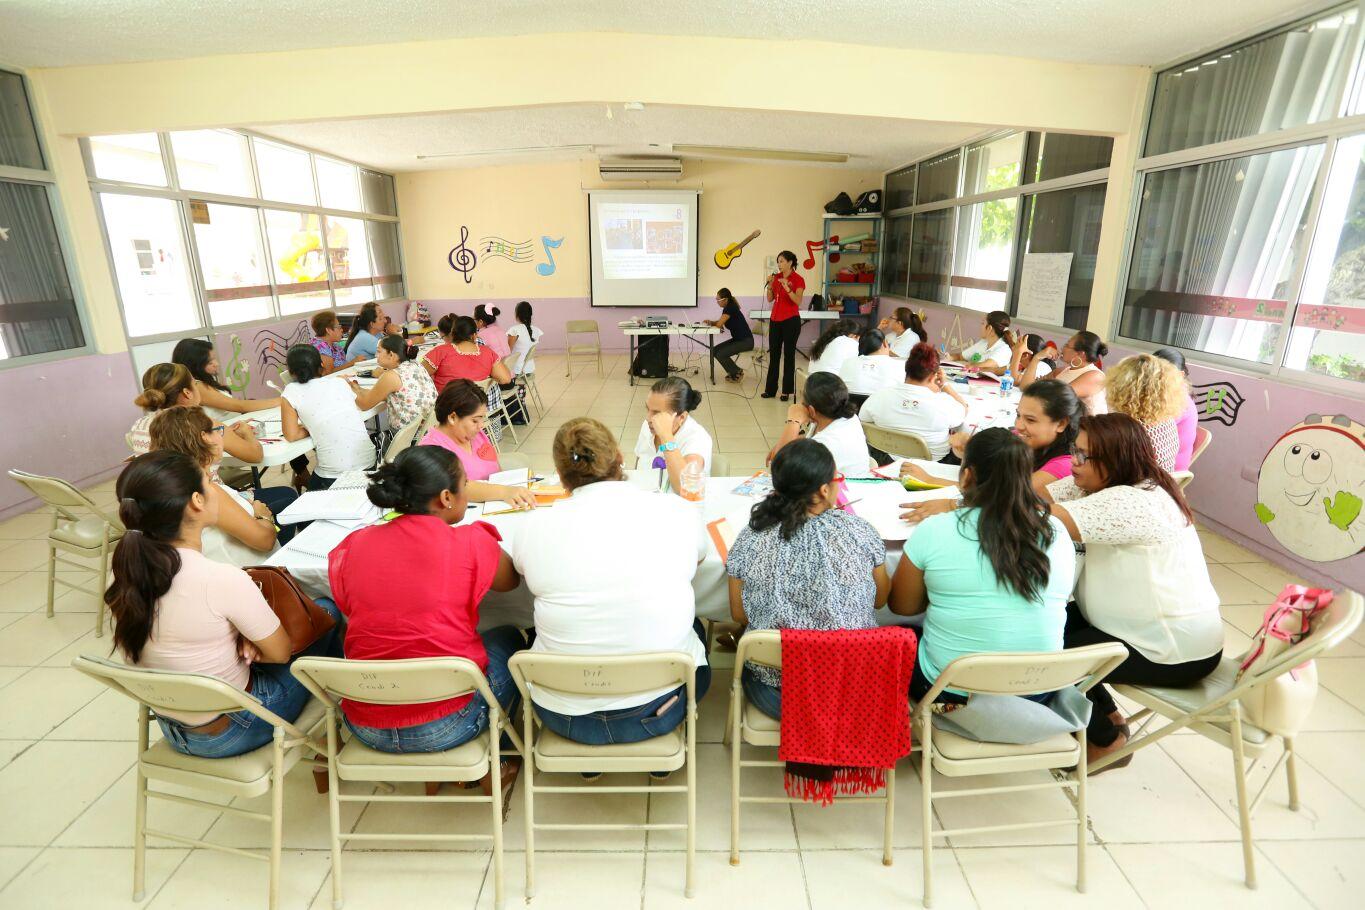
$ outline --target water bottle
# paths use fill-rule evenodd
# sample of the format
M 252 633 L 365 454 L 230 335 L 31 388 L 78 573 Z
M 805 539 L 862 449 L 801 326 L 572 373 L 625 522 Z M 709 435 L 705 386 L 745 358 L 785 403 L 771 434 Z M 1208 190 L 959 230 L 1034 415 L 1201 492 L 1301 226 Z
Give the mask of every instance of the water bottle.
M 705 478 L 702 472 L 702 464 L 694 462 L 685 464 L 680 476 L 680 486 L 679 495 L 685 500 L 693 502 L 702 502 L 705 497 Z
M 1000 378 L 1000 395 L 1003 397 L 1009 397 L 1013 388 L 1013 381 L 1012 376 L 1008 368 Z

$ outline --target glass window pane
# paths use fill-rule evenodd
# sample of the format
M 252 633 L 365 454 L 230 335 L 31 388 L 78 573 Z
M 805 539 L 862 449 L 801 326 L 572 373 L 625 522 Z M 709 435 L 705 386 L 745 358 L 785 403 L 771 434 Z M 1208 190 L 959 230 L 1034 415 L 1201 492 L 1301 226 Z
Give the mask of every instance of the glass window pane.
M 155 133 L 132 134 L 90 137 L 88 141 L 96 177 L 101 179 L 156 186 L 167 186 L 167 181 L 158 139 Z
M 314 156 L 319 190 L 323 207 L 355 211 L 361 211 L 361 206 L 357 168 L 353 165 L 319 156 Z
M 1145 152 L 1149 156 L 1316 122 L 1338 116 L 1334 103 L 1348 77 L 1358 30 L 1357 13 L 1354 9 L 1337 13 L 1158 75 Z
M 1307 207 L 1324 147 L 1314 145 L 1154 172 L 1145 177 L 1120 332 L 1127 337 L 1270 364 L 1277 344 L 1293 272 L 1305 251 Z
M 284 315 L 328 308 L 332 305 L 326 257 L 323 247 L 319 214 L 271 210 L 264 213 L 273 274 L 279 296 L 280 312 Z
M 317 202 L 309 153 L 253 137 L 261 195 L 265 199 L 304 205 L 313 205 Z
M 951 247 L 955 208 L 947 208 L 939 210 L 917 214 L 913 218 L 910 254 L 908 296 L 933 302 L 946 303 L 948 299 L 949 276 L 951 264 Z
M 937 158 L 920 164 L 917 186 L 916 200 L 919 205 L 957 197 L 957 182 L 960 151 L 955 150 Z
M 168 199 L 101 192 L 100 200 L 129 336 L 136 337 L 202 328 L 186 262 L 179 203 Z
M 394 180 L 392 176 L 361 168 L 360 177 L 364 208 L 366 212 L 393 216 L 397 215 L 394 186 Z
M 258 210 L 250 207 L 216 204 L 208 204 L 197 213 L 192 211 L 193 230 L 205 287 L 205 295 L 212 324 L 219 326 L 269 318 L 273 315 L 273 300 L 260 233 Z
M 180 186 L 185 189 L 204 192 L 247 197 L 256 197 L 250 167 L 248 140 L 244 135 L 224 130 L 199 130 L 169 133 Z
M 910 270 L 910 247 L 912 220 L 910 216 L 890 219 L 881 282 L 881 294 L 906 295 Z
M 959 214 L 950 299 L 952 304 L 980 311 L 1004 310 L 1007 306 L 1006 293 L 1010 267 L 1014 225 L 1018 198 L 1007 198 L 963 207 Z
M 1039 182 L 1108 167 L 1111 161 L 1113 141 L 1112 137 L 1075 135 L 1056 133 L 1032 133 L 1029 140 L 1024 182 Z
M 969 148 L 966 157 L 962 195 L 966 196 L 1019 186 L 1026 133 L 1018 132 L 1011 135 Z
M 0 360 L 22 356 L 81 347 L 85 342 L 62 251 L 50 208 L 47 186 L 0 181 L 0 225 L 5 229 L 4 240 L 0 240 Z
M 1106 187 L 1101 184 L 1033 195 L 1025 197 L 1021 239 L 1023 254 L 1038 253 L 1072 253 L 1073 257 L 1067 286 L 1063 325 L 1078 330 L 1085 328 L 1092 293 Z M 1024 256 L 1020 256 L 1019 269 L 1023 268 Z
M 1317 230 L 1284 361 L 1286 367 L 1365 383 L 1365 134 L 1342 140 L 1336 147 L 1334 164 L 1328 179 Z
M 18 74 L 0 70 L 0 165 L 36 169 L 45 168 L 34 121 L 22 77 Z
M 404 288 L 400 259 L 398 232 L 398 223 L 370 221 L 367 225 L 367 232 L 378 299 L 388 299 L 403 296 Z
M 885 200 L 883 211 L 888 211 L 899 208 L 909 207 L 915 204 L 915 185 L 917 174 L 917 168 L 913 166 L 888 175 L 886 179 Z
M 328 216 L 326 220 L 328 250 L 331 262 L 334 294 L 338 308 L 375 300 L 369 249 L 363 220 Z

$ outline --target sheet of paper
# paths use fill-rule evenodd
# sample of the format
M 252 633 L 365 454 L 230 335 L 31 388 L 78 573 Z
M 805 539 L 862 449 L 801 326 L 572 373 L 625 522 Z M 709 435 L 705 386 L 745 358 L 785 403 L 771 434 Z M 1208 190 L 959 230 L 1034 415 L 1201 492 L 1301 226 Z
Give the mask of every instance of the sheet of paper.
M 1066 295 L 1074 252 L 1059 253 L 1025 253 L 1023 262 L 1020 283 L 1017 318 L 1022 321 L 1031 321 L 1060 326 L 1064 323 Z
M 288 545 L 292 550 L 320 558 L 327 558 L 331 551 L 347 536 L 353 532 L 354 528 L 327 521 L 315 521 L 297 535 Z
M 492 473 L 488 479 L 489 483 L 508 486 L 521 486 L 529 483 L 530 473 L 529 468 L 519 468 Z
M 364 489 L 346 489 L 342 490 L 308 491 L 276 517 L 278 522 L 286 524 L 320 520 L 359 520 L 366 519 L 377 520 L 382 514 L 381 510 L 370 502 Z

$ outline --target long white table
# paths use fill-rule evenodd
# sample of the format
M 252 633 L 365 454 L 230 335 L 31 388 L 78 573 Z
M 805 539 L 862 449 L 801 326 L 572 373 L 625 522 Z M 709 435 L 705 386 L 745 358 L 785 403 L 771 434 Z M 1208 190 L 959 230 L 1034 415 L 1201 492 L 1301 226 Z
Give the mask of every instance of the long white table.
M 629 322 L 618 323 L 618 326 L 628 338 L 629 350 L 627 369 L 629 382 L 633 387 L 635 376 L 631 369 L 634 363 L 639 338 L 643 336 L 661 336 L 676 335 L 686 337 L 707 349 L 711 383 L 715 383 L 715 361 L 714 352 L 715 342 L 708 337 L 720 334 L 722 330 L 717 327 L 698 324 L 688 325 L 644 326 Z
M 893 572 L 900 558 L 903 541 L 913 534 L 916 526 L 898 520 L 901 504 L 956 495 L 956 488 L 910 494 L 894 481 L 868 482 L 853 481 L 848 484 L 853 510 L 886 529 L 889 572 Z M 711 547 L 693 579 L 698 618 L 726 621 L 730 619 L 727 578 L 719 554 Z M 737 531 L 746 524 L 755 499 L 731 492 L 747 477 L 708 478 L 706 499 L 699 506 L 699 521 L 711 522 L 724 516 Z M 484 629 L 509 622 L 527 628 L 533 624 L 533 599 L 525 584 L 508 593 L 490 592 L 480 604 L 480 628 Z M 330 596 L 326 558 L 298 551 L 292 542 L 269 557 L 268 564 L 287 568 L 314 597 Z M 510 513 L 479 519 L 473 506 L 465 521 L 484 520 L 498 528 L 504 549 L 510 551 L 519 526 L 527 519 L 527 513 Z M 656 471 L 627 472 L 631 482 L 654 488 Z M 916 462 L 936 474 L 952 477 L 957 469 L 926 462 Z M 610 567 L 612 557 L 605 544 L 600 565 Z M 884 622 L 893 621 L 888 609 L 878 611 Z M 401 571 L 401 567 L 375 567 L 375 571 Z M 413 561 L 423 560 L 422 553 L 413 553 Z

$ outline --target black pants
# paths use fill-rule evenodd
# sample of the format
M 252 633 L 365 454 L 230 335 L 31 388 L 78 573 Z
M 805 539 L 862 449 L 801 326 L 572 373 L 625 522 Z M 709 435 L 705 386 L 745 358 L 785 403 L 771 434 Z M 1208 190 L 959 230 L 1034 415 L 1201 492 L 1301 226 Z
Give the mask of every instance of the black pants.
M 255 491 L 255 499 L 267 505 L 275 516 L 297 500 L 298 494 L 290 487 L 263 487 Z M 304 525 L 294 524 L 279 525 L 280 529 L 277 533 L 277 541 L 282 545 L 287 544 Z
M 740 339 L 732 338 L 716 345 L 712 352 L 715 359 L 719 361 L 728 377 L 735 377 L 741 371 L 734 362 L 733 357 L 738 354 L 754 350 L 754 340 L 752 336 Z
M 1118 641 L 1128 649 L 1129 656 L 1105 678 L 1107 682 L 1129 684 L 1180 687 L 1192 685 L 1210 674 L 1221 663 L 1222 651 L 1205 658 L 1176 664 L 1160 664 L 1150 661 L 1131 645 L 1090 625 L 1074 602 L 1068 605 L 1064 639 L 1065 648 L 1073 648 Z M 1108 716 L 1119 708 L 1104 683 L 1091 688 L 1087 694 L 1093 706 L 1092 715 L 1087 731 L 1088 740 L 1099 746 L 1110 746 L 1121 732 Z
M 779 362 L 782 370 L 782 394 L 789 395 L 794 393 L 796 344 L 802 327 L 799 317 L 792 317 L 785 320 L 769 323 L 769 362 L 764 394 L 770 397 L 777 394 Z

